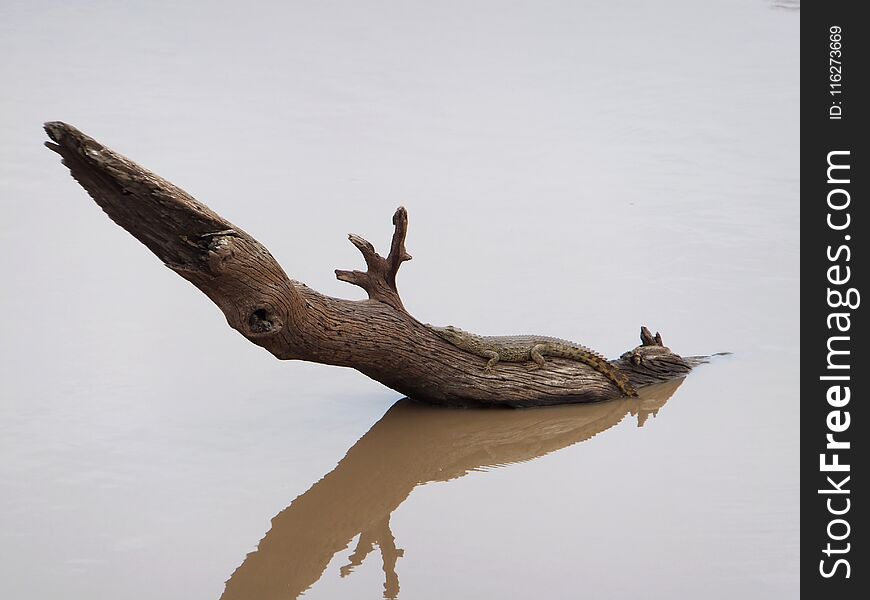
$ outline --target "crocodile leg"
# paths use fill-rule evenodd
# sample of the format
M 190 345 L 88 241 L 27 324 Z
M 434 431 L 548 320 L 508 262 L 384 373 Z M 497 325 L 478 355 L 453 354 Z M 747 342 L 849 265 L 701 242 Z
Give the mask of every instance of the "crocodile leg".
M 543 352 L 546 348 L 546 346 L 542 344 L 537 344 L 532 347 L 530 352 L 530 356 L 533 361 L 537 364 L 538 368 L 543 368 L 545 364 L 545 361 L 543 356 Z
M 485 367 L 485 371 L 491 371 L 495 365 L 499 362 L 500 358 L 499 354 L 492 350 L 483 350 L 482 354 L 484 357 L 489 359 Z

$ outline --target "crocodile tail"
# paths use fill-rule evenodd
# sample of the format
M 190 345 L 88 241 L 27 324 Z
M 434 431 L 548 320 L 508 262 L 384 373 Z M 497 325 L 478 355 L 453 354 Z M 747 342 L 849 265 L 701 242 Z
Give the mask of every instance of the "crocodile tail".
M 602 355 L 586 347 L 582 347 L 583 355 L 581 361 L 590 366 L 613 382 L 616 387 L 625 395 L 631 397 L 639 395 L 626 375 L 618 368 L 614 366 Z

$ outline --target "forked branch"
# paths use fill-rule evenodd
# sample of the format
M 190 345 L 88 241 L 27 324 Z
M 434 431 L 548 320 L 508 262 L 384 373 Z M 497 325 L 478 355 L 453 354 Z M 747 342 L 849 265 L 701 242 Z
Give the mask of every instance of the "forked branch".
M 361 287 L 366 290 L 370 299 L 383 302 L 402 312 L 406 312 L 396 286 L 396 276 L 402 262 L 411 260 L 411 255 L 407 253 L 404 244 L 407 232 L 408 222 L 408 217 L 406 209 L 400 206 L 396 211 L 392 221 L 395 227 L 389 254 L 386 258 L 380 256 L 370 242 L 355 234 L 349 234 L 349 240 L 359 249 L 363 256 L 367 266 L 367 272 L 341 270 L 335 269 L 336 277 L 340 280 L 348 282 Z

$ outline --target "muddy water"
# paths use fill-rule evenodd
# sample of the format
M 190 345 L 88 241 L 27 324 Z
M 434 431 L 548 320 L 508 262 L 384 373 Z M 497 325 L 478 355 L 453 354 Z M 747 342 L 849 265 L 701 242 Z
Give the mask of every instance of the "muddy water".
M 397 402 L 348 452 L 340 464 L 273 519 L 270 531 L 229 580 L 224 598 L 282 598 L 300 594 L 319 579 L 335 555 L 345 550 L 352 539 L 357 538 L 356 548 L 339 570 L 341 578 L 350 575 L 377 546 L 384 574 L 384 596 L 398 598 L 400 587 L 396 561 L 404 556 L 404 548 L 398 548 L 390 525 L 391 517 L 417 486 L 461 478 L 472 472 L 529 461 L 586 440 L 616 425 L 628 414 L 636 415 L 639 427 L 661 409 L 680 382 L 648 387 L 640 399 L 626 399 L 589 405 L 558 407 L 546 410 L 511 411 L 475 410 L 445 410 L 405 400 Z
M 747 1 L 642 3 L 495 2 L 151 3 L 136 9 L 107 2 L 10 2 L 0 5 L 0 189 L 0 315 L 0 598 L 130 598 L 476 598 L 776 598 L 797 596 L 798 486 L 798 12 L 794 3 Z M 409 252 L 398 281 L 406 307 L 421 320 L 492 334 L 535 332 L 575 339 L 611 356 L 635 346 L 641 323 L 661 332 L 667 345 L 684 355 L 728 351 L 680 383 L 646 391 L 640 400 L 530 411 L 453 411 L 422 407 L 349 370 L 275 360 L 228 329 L 218 310 L 100 212 L 45 148 L 39 125 L 64 119 L 182 186 L 265 243 L 291 276 L 329 294 L 359 299 L 360 290 L 334 280 L 333 268 L 357 268 L 362 261 L 343 235 L 353 230 L 384 248 L 398 203 L 410 210 Z

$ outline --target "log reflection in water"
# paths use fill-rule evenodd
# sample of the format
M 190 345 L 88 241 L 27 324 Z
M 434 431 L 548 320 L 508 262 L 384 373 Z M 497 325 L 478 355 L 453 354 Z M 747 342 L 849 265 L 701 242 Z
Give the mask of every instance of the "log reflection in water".
M 486 409 L 458 410 L 424 405 L 405 399 L 399 401 L 349 450 L 338 466 L 272 519 L 272 528 L 227 582 L 222 599 L 284 600 L 299 596 L 319 579 L 335 554 L 346 549 L 355 536 L 361 535 L 357 545 L 340 575 L 350 574 L 377 545 L 382 556 L 386 580 L 384 597 L 397 598 L 400 589 L 395 563 L 404 553 L 397 546 L 389 524 L 391 514 L 418 485 L 461 477 L 473 470 L 527 461 L 589 439 L 619 423 L 628 414 L 637 415 L 639 427 L 664 405 L 683 380 L 675 380 L 644 389 L 639 398 L 625 398 L 594 404 L 569 405 L 529 410 L 506 410 Z

